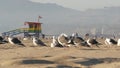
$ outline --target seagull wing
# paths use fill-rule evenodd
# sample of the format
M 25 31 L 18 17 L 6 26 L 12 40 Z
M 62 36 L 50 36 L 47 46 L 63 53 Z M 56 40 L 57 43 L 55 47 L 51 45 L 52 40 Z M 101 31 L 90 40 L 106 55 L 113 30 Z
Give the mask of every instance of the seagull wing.
M 45 42 L 43 42 L 39 39 L 38 39 L 34 42 L 37 43 L 38 45 L 47 46 L 43 43 Z

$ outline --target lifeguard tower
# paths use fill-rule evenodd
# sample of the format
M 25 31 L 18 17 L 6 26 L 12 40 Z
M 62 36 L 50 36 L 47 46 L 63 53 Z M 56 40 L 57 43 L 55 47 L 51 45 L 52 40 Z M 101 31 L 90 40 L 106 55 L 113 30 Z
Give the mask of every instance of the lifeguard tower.
M 42 30 L 41 25 L 43 23 L 35 22 L 26 22 L 23 24 L 29 28 L 23 28 L 24 33 L 24 37 L 25 36 L 33 35 L 39 37 L 40 33 L 42 34 Z

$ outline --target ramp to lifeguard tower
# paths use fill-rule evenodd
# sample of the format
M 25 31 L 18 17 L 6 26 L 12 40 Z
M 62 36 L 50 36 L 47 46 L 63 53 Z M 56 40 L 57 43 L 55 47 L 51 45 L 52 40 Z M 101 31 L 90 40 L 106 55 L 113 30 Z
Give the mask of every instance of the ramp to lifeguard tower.
M 8 36 L 13 35 L 11 36 L 16 35 L 26 32 L 24 31 L 27 29 L 23 28 L 20 28 L 18 29 L 12 30 L 5 32 L 2 33 L 3 36 Z

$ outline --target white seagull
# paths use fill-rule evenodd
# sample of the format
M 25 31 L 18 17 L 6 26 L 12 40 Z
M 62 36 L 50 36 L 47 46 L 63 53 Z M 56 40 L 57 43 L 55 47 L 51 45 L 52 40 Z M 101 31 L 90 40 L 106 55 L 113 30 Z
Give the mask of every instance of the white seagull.
M 55 47 L 60 45 L 59 44 L 56 38 L 55 37 L 54 35 L 52 39 L 51 47 Z
M 85 45 L 85 40 L 81 37 L 79 37 L 77 33 L 75 34 L 74 32 L 71 37 L 71 38 L 73 42 L 76 46 L 79 45 Z
M 36 46 L 40 45 L 41 46 L 46 46 L 41 40 L 36 37 L 33 37 L 33 44 Z
M 118 42 L 113 39 L 111 38 L 106 38 L 105 40 L 105 44 L 108 45 L 118 44 L 116 43 Z
M 58 36 L 58 40 L 59 44 L 63 46 L 64 47 L 68 47 L 72 45 L 70 45 L 71 39 L 68 37 L 69 36 L 63 33 Z
M 6 39 L 1 36 L 0 37 L 0 44 L 8 43 L 8 41 L 4 40 Z
M 117 44 L 117 46 L 120 46 L 120 39 L 118 39 Z
M 97 45 L 95 46 L 100 47 L 98 46 L 99 42 L 95 39 L 91 38 L 90 37 L 87 41 L 88 46 L 92 47 L 92 45 Z
M 16 37 L 8 37 L 8 39 L 9 43 L 15 45 L 15 44 L 20 45 L 25 47 L 25 45 Z

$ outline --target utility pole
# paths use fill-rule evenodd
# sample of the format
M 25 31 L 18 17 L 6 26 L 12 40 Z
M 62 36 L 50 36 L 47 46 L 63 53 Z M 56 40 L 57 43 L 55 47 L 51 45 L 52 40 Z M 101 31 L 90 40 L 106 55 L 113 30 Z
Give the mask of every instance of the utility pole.
M 102 28 L 101 33 L 103 36 L 104 32 L 104 28 Z

